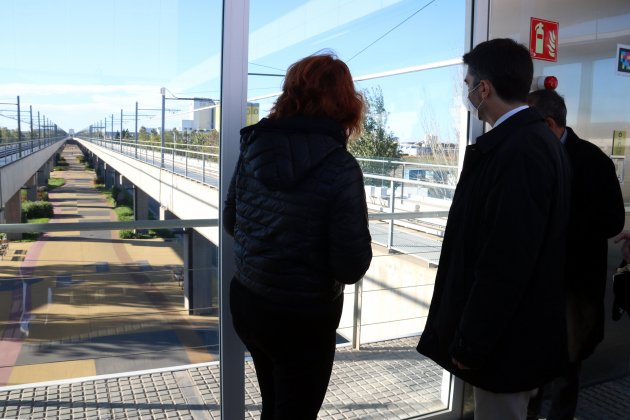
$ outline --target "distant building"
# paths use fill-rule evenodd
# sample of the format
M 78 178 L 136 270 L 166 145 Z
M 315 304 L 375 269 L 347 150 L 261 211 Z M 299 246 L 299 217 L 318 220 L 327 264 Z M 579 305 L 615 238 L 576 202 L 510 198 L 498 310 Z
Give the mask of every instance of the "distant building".
M 258 121 L 259 123 L 259 111 L 260 105 L 257 103 L 249 103 L 248 101 L 247 107 L 246 126 L 252 125 L 257 123 Z
M 220 131 L 220 127 L 221 107 L 218 101 L 203 99 L 195 99 L 194 106 L 194 120 L 182 120 L 182 131 L 189 131 L 195 130 L 199 131 L 206 131 L 215 130 Z M 247 102 L 247 112 L 245 126 L 256 124 L 260 119 L 260 104 Z
M 411 156 L 419 156 L 420 154 L 420 149 L 421 147 L 419 143 L 415 142 L 405 142 L 403 143 L 399 143 L 399 150 L 401 154 Z
M 258 122 L 260 118 L 259 115 L 259 109 L 260 105 L 258 103 L 254 103 L 248 102 L 247 105 L 247 112 L 245 126 L 252 125 Z M 220 118 L 221 108 L 218 104 L 217 107 L 213 109 L 216 110 L 216 118 L 217 124 L 215 128 L 218 131 L 220 131 Z
M 194 120 L 182 120 L 182 124 L 181 127 L 182 131 L 186 132 L 187 131 L 189 132 L 193 130 L 194 122 Z
M 202 131 L 209 131 L 213 129 L 217 129 L 217 114 L 216 109 L 218 105 L 216 102 L 210 99 L 204 99 L 198 98 L 194 100 L 193 125 L 193 130 Z
M 437 144 L 438 142 L 438 136 L 433 134 L 427 134 L 424 142 L 427 146 L 433 146 Z

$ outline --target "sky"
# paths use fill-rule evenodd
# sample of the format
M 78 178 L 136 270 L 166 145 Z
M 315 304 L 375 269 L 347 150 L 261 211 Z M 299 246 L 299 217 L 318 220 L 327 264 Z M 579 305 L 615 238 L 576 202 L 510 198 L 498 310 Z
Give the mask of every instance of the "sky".
M 191 119 L 192 102 L 175 98 L 202 97 L 220 99 L 221 0 L 2 0 L 2 42 L 0 46 L 0 95 L 0 126 L 16 127 L 14 106 L 9 105 L 20 95 L 22 119 L 28 119 L 29 106 L 64 129 L 78 130 L 114 118 L 114 130 L 119 129 L 121 108 L 123 112 L 123 128 L 133 131 L 136 101 L 140 110 L 139 126 L 160 127 L 160 87 L 167 87 L 167 128 L 181 128 L 181 119 Z M 268 110 L 274 98 L 258 99 L 280 91 L 285 69 L 298 59 L 323 49 L 331 49 L 347 63 L 355 77 L 449 60 L 459 60 L 464 52 L 466 0 L 250 0 L 249 73 L 268 73 L 248 77 L 248 97 L 261 104 L 261 111 Z M 356 82 L 360 89 L 380 88 L 383 92 L 389 129 L 403 141 L 418 141 L 428 134 L 437 134 L 446 141 L 457 141 L 452 123 L 462 116 L 461 93 L 462 65 L 452 65 L 442 68 Z

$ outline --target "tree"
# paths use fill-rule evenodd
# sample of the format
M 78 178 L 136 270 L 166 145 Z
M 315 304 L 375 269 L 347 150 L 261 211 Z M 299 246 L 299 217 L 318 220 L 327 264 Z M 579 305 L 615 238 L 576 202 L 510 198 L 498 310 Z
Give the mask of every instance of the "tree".
M 14 141 L 16 141 L 18 136 L 17 135 L 17 130 L 11 129 L 6 128 L 8 127 L 0 127 L 0 143 L 4 142 L 6 143 Z
M 160 143 L 161 141 L 161 136 L 155 128 L 152 128 L 150 132 L 150 142 L 153 143 Z
M 348 149 L 356 158 L 366 158 L 383 160 L 381 162 L 363 161 L 359 161 L 364 174 L 370 174 L 392 176 L 398 165 L 389 162 L 400 159 L 401 155 L 399 148 L 398 139 L 392 132 L 387 130 L 387 113 L 385 107 L 382 91 L 380 87 L 368 89 L 362 91 L 366 104 L 367 108 L 363 122 L 363 129 L 362 136 L 348 145 Z M 369 185 L 384 185 L 384 181 L 365 177 L 365 182 Z
M 150 139 L 149 134 L 146 128 L 147 127 L 141 126 L 139 131 L 138 134 L 138 138 L 139 142 L 149 142 Z

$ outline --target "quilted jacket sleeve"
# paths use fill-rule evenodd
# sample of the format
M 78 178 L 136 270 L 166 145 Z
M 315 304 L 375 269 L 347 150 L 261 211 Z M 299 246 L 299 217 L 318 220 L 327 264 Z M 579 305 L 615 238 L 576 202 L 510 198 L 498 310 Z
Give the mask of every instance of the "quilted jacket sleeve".
M 329 258 L 335 280 L 345 284 L 353 284 L 361 279 L 370 266 L 372 256 L 371 239 L 367 215 L 367 207 L 362 173 L 356 161 L 352 158 L 352 163 L 345 167 L 343 172 L 337 179 L 336 191 L 331 210 L 331 222 L 329 226 Z

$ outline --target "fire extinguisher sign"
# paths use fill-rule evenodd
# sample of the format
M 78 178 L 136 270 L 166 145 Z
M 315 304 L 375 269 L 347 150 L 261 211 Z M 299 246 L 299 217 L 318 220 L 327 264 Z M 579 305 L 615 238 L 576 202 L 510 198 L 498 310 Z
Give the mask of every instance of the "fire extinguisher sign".
M 532 17 L 530 22 L 530 53 L 534 59 L 557 62 L 558 48 L 558 30 L 559 26 L 558 22 L 551 21 Z

